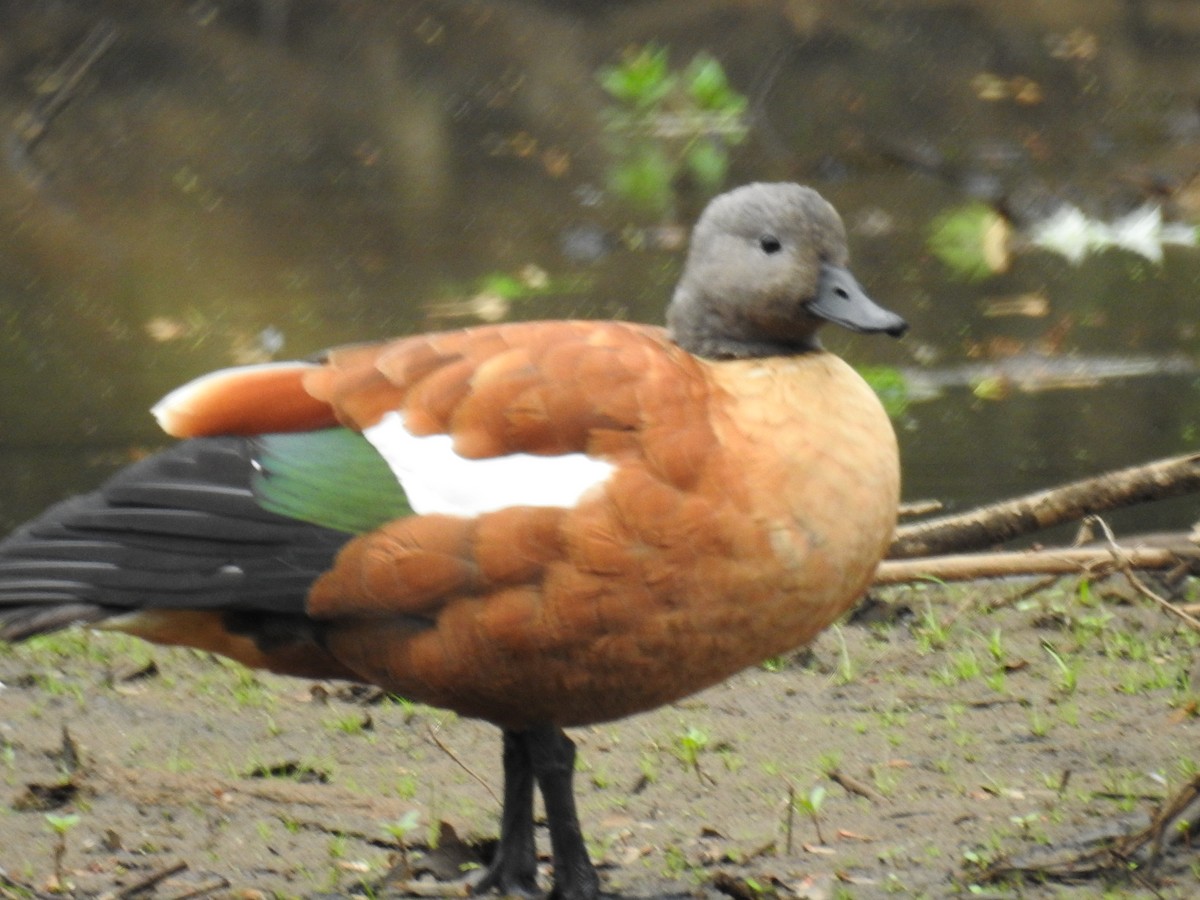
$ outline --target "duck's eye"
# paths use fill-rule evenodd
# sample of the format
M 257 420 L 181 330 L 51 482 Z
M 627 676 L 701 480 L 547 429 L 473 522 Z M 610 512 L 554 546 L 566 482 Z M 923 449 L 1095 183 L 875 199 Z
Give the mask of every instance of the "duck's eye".
M 763 252 L 770 254 L 774 254 L 778 252 L 782 249 L 782 245 L 779 239 L 773 235 L 768 234 L 760 236 L 759 241 L 759 245 Z

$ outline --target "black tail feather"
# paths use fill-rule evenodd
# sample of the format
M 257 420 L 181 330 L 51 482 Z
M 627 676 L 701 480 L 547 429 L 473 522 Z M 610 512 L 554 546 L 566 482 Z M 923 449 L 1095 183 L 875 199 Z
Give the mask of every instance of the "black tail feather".
M 261 508 L 251 487 L 254 471 L 254 442 L 244 438 L 205 438 L 184 442 L 124 469 L 97 491 L 61 502 L 0 542 L 0 640 L 15 641 L 78 623 L 92 623 L 136 609 L 190 609 L 302 617 L 307 591 L 315 579 L 329 568 L 350 534 L 291 519 Z

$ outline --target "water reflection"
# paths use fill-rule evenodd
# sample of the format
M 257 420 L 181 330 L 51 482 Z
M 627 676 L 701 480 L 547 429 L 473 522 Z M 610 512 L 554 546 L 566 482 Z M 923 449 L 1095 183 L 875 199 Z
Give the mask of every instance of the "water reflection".
M 748 102 L 748 139 L 733 151 L 729 183 L 776 177 L 810 182 L 840 206 L 851 231 L 856 270 L 867 289 L 914 323 L 902 344 L 835 339 L 854 361 L 917 368 L 928 378 L 1011 359 L 1142 358 L 1156 374 L 1100 379 L 1096 387 L 980 398 L 956 388 L 911 407 L 902 427 L 908 496 L 940 496 L 957 506 L 1193 447 L 1200 407 L 1190 376 L 1163 376 L 1153 360 L 1194 360 L 1200 335 L 1200 252 L 1170 246 L 1160 267 L 1128 252 L 1106 251 L 1076 265 L 1016 241 L 1008 271 L 965 284 L 927 251 L 930 225 L 940 213 L 979 198 L 1008 214 L 1016 236 L 1064 200 L 1107 222 L 1151 201 L 1174 223 L 1200 216 L 1199 8 L 1170 0 L 998 4 L 861 0 L 703 0 L 681 11 L 675 0 L 356 3 L 212 1 L 133 5 L 109 0 L 41 5 L 5 0 L 0 5 L 0 104 L 10 128 L 0 172 L 0 459 L 0 529 L 161 441 L 145 410 L 164 391 L 203 370 L 266 355 L 301 356 L 331 344 L 495 317 L 618 316 L 657 322 L 679 264 L 679 232 L 706 199 L 687 176 L 674 181 L 671 213 L 653 216 L 620 201 L 606 185 L 612 158 L 598 73 L 631 46 L 656 41 L 680 67 L 702 50 L 713 55 Z M 551 288 L 496 295 L 497 279 L 519 280 L 533 267 Z M 1145 524 L 1186 524 L 1192 505 L 1144 515 Z M 70 62 L 85 47 L 104 46 L 72 84 Z M 31 140 L 30 115 L 45 125 Z

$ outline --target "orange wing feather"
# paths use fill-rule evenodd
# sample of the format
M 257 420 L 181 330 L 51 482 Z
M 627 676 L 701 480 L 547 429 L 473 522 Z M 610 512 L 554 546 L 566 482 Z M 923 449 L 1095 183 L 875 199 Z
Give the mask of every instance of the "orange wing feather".
M 478 458 L 522 452 L 552 455 L 575 452 L 611 453 L 624 444 L 613 436 L 637 428 L 647 407 L 670 418 L 669 406 L 694 400 L 673 384 L 685 372 L 695 381 L 696 362 L 669 342 L 661 329 L 624 323 L 584 322 L 535 322 L 485 327 L 339 348 L 329 351 L 321 363 L 283 363 L 223 370 L 198 379 L 170 393 L 154 410 L 166 432 L 178 437 L 298 431 L 343 425 L 359 430 L 374 424 L 389 411 L 403 411 L 407 427 L 416 434 L 449 433 L 462 456 Z
M 296 362 L 271 364 L 221 370 L 201 377 L 171 392 L 153 408 L 153 412 L 165 432 L 175 437 L 186 438 L 210 435 L 250 435 L 275 432 L 296 432 L 331 427 L 337 423 L 330 406 L 312 396 L 304 387 L 304 379 L 314 368 L 313 364 Z
M 669 385 L 675 376 L 699 373 L 695 361 L 668 341 L 663 329 L 622 323 L 588 322 L 540 322 L 503 325 L 407 338 L 392 342 L 330 351 L 325 365 L 306 373 L 303 386 L 315 398 L 329 405 L 345 425 L 361 430 L 374 424 L 388 411 L 403 411 L 407 427 L 416 434 L 448 433 L 455 439 L 455 448 L 463 457 L 478 458 L 521 452 L 550 455 L 594 450 L 590 444 L 607 432 L 639 428 L 644 409 L 661 405 L 655 384 Z M 660 398 L 668 404 L 692 399 L 668 386 Z

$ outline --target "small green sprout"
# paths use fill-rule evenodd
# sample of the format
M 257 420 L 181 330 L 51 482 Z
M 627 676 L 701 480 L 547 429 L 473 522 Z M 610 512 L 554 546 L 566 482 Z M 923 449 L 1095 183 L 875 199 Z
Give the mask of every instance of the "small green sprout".
M 410 810 L 399 819 L 395 821 L 382 823 L 381 827 L 387 836 L 395 842 L 400 855 L 400 865 L 406 881 L 411 875 L 411 867 L 409 857 L 409 837 L 418 828 L 420 821 L 420 814 L 415 810 Z
M 55 878 L 56 883 L 60 889 L 65 890 L 67 886 L 65 877 L 64 860 L 67 849 L 67 835 L 80 821 L 80 816 L 76 814 L 62 814 L 46 813 L 45 818 L 51 831 L 55 837 L 55 845 L 53 851 Z
M 822 846 L 825 842 L 821 831 L 820 818 L 820 813 L 827 791 L 823 785 L 817 783 L 806 796 L 794 794 L 792 802 L 797 810 L 809 816 L 814 825 L 818 841 Z
M 676 755 L 687 767 L 693 769 L 702 780 L 706 777 L 700 767 L 700 756 L 708 747 L 710 739 L 707 733 L 697 728 L 689 726 L 685 732 L 676 739 Z
M 1059 687 L 1065 694 L 1074 694 L 1078 686 L 1078 662 L 1070 663 L 1051 646 L 1047 643 L 1043 643 L 1043 648 L 1055 663 L 1059 672 Z

